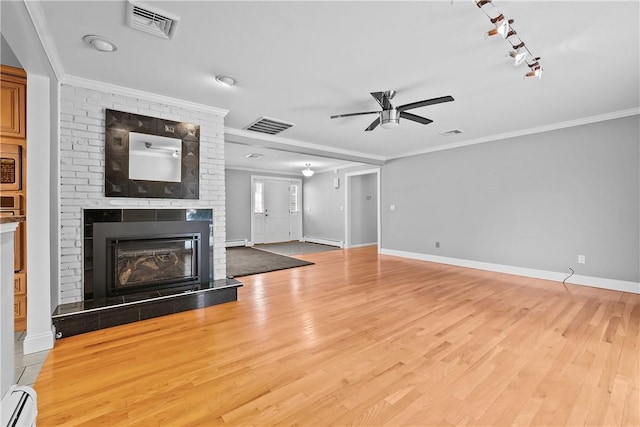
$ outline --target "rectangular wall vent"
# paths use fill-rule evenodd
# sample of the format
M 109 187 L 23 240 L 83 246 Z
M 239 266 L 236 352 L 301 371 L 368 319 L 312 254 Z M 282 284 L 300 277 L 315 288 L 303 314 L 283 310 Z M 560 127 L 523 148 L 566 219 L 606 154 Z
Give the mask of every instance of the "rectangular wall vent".
M 179 17 L 171 15 L 165 12 L 137 2 L 135 4 L 129 1 L 127 9 L 127 24 L 132 28 L 166 39 L 172 39 L 175 33 Z
M 247 130 L 274 135 L 279 133 L 295 125 L 294 124 L 277 119 L 270 118 L 263 116 L 256 121 L 245 128 Z
M 463 131 L 458 129 L 454 129 L 452 130 L 440 132 L 440 135 L 447 136 L 459 134 L 463 133 Z

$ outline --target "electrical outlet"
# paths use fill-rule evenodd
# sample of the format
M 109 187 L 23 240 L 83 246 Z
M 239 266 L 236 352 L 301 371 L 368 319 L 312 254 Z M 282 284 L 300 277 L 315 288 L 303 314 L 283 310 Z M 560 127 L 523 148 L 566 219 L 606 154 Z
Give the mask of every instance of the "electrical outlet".
M 440 248 L 440 242 L 438 241 L 435 242 L 435 247 L 438 248 Z
M 585 264 L 586 262 L 586 260 L 585 255 L 578 255 L 578 263 L 581 264 Z

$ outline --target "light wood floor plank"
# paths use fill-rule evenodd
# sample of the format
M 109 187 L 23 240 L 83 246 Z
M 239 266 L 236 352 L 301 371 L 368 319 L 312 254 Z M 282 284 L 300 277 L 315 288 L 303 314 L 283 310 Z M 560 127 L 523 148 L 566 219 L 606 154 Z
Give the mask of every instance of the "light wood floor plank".
M 372 247 L 302 255 L 316 265 L 245 277 L 238 301 L 61 339 L 49 354 L 35 385 L 39 401 L 38 425 L 155 425 L 178 426 L 265 425 L 475 425 L 640 425 L 640 295 L 569 285 L 567 290 L 560 283 L 380 255 Z

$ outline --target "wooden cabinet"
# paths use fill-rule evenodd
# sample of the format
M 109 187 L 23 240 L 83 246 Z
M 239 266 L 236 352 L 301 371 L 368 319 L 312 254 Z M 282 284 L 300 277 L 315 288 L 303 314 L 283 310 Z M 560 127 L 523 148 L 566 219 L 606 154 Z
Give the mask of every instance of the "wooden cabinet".
M 26 305 L 27 301 L 26 288 L 26 274 L 23 272 L 18 272 L 14 274 L 14 329 L 17 331 L 23 331 L 26 327 Z
M 2 66 L 1 74 L 2 76 L 1 82 L 0 127 L 0 136 L 7 137 L 22 138 L 26 138 L 26 120 L 25 116 L 26 90 L 26 73 L 22 70 L 11 67 Z
M 16 200 L 22 200 L 18 208 L 21 214 L 26 213 L 26 93 L 27 77 L 25 71 L 17 68 L 0 65 L 0 144 L 2 149 L 0 154 L 15 166 L 11 169 L 2 172 L 18 173 L 15 186 L 3 181 L 1 191 L 3 196 L 14 196 Z M 26 268 L 26 223 L 21 223 L 15 235 L 14 296 L 14 318 L 16 331 L 23 331 L 26 327 L 27 287 Z M 1 215 L 9 214 L 9 212 L 0 211 Z

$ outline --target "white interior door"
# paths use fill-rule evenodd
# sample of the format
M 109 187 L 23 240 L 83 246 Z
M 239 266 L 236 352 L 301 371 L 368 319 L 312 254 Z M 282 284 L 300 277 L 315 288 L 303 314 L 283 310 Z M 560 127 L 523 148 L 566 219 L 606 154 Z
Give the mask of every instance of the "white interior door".
M 272 180 L 266 180 L 264 190 L 265 207 L 264 211 L 265 221 L 265 243 L 281 242 L 290 240 L 289 205 L 290 201 L 289 196 L 290 186 L 287 181 Z
M 254 244 L 280 242 L 300 239 L 302 231 L 302 222 L 299 207 L 301 199 L 301 181 L 264 177 L 252 177 L 252 210 L 251 239 Z

